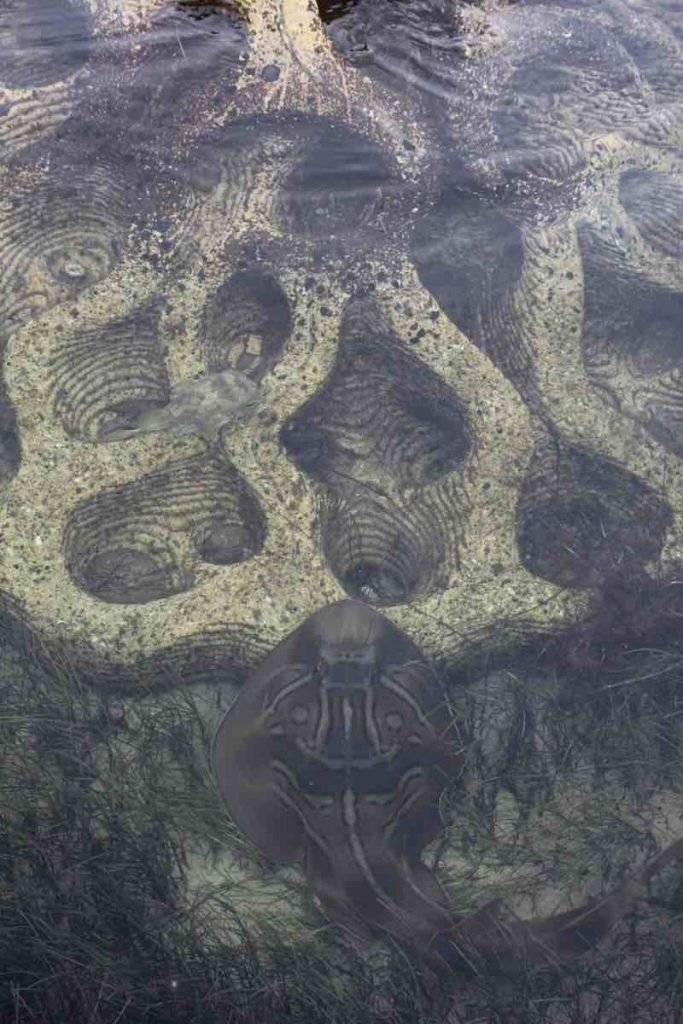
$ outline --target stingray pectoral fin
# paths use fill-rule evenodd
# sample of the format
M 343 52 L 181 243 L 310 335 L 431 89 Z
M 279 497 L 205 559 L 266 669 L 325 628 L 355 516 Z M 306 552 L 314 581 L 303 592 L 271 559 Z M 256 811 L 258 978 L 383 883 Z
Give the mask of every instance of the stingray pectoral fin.
M 278 861 L 295 861 L 304 858 L 304 830 L 296 802 L 296 795 L 286 777 L 279 771 L 273 756 L 272 743 L 242 719 L 239 708 L 233 708 L 225 715 L 214 740 L 213 763 L 221 797 L 232 819 L 260 851 L 270 859 Z

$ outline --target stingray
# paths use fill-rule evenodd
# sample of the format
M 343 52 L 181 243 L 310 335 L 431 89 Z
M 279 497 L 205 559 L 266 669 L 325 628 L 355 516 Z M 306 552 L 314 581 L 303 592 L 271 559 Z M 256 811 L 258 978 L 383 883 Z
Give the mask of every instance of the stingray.
M 559 964 L 593 946 L 629 911 L 650 879 L 670 861 L 683 855 L 683 841 L 673 845 L 610 893 L 566 913 L 524 922 L 497 900 L 466 917 L 455 913 L 436 875 L 421 859 L 422 851 L 440 833 L 439 795 L 447 779 L 462 768 L 463 756 L 439 680 L 415 644 L 385 617 L 359 601 L 343 600 L 319 610 L 287 637 L 253 672 L 219 726 L 214 743 L 213 760 L 221 797 L 233 820 L 264 855 L 274 861 L 299 862 L 326 916 L 360 939 L 387 935 L 418 954 L 430 967 L 480 972 L 489 958 L 504 964 Z
M 209 444 L 218 441 L 224 428 L 233 423 L 248 411 L 256 406 L 258 401 L 258 390 L 254 382 L 242 372 L 230 368 L 217 373 L 209 374 L 173 389 L 170 400 L 167 405 L 147 411 L 130 427 L 120 427 L 104 432 L 98 439 L 103 442 L 118 441 L 153 432 L 169 432 L 181 435 L 195 433 L 201 435 Z
M 448 774 L 456 769 L 460 756 L 449 735 L 451 723 L 436 676 L 416 646 L 388 620 L 360 601 L 343 600 L 315 613 L 277 647 L 253 673 L 221 724 L 214 743 L 214 762 L 221 796 L 233 819 L 264 854 L 274 861 L 302 861 L 306 876 L 327 915 L 363 937 L 376 928 L 403 937 L 412 932 L 427 946 L 432 934 L 450 927 L 446 900 L 436 879 L 419 858 L 423 848 L 439 831 L 438 795 Z

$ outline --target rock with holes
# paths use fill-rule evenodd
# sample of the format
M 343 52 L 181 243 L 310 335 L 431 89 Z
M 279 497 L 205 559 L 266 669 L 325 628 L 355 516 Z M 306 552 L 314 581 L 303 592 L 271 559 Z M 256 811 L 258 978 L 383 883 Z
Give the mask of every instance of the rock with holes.
M 614 578 L 638 577 L 647 563 L 659 557 L 667 529 L 671 524 L 671 508 L 646 483 L 624 469 L 588 451 L 553 438 L 542 437 L 537 442 L 520 492 L 517 510 L 517 544 L 522 562 L 529 571 L 562 586 L 587 587 Z
M 90 163 L 88 153 L 80 153 L 89 161 L 84 168 L 70 158 L 53 162 L 48 172 L 35 171 L 27 166 L 15 171 L 13 177 L 14 186 L 5 197 L 0 215 L 0 258 L 4 271 L 0 284 L 0 338 L 4 338 L 23 323 L 56 305 L 75 298 L 109 273 L 120 259 L 136 215 L 148 211 L 142 180 L 134 174 L 128 179 L 108 163 Z M 77 181 L 74 167 L 79 167 Z
M 150 304 L 126 316 L 99 327 L 77 331 L 73 340 L 59 347 L 52 361 L 52 380 L 55 414 L 69 436 L 93 441 L 106 438 L 134 427 L 145 414 L 167 405 L 170 398 L 170 388 L 164 350 L 159 338 L 160 303 L 154 299 Z
M 322 388 L 285 423 L 280 437 L 289 456 L 309 478 L 328 488 L 323 516 L 323 547 L 331 569 L 349 594 L 380 604 L 399 604 L 444 585 L 444 561 L 456 554 L 464 510 L 457 477 L 473 451 L 473 436 L 458 396 L 393 335 L 376 301 L 360 300 L 348 304 L 341 323 L 340 342 L 334 367 Z
M 530 332 L 526 329 L 529 313 L 529 292 L 533 274 L 527 270 L 525 241 L 520 218 L 505 206 L 502 195 L 484 196 L 463 187 L 447 187 L 435 206 L 420 222 L 412 240 L 412 255 L 421 281 L 434 297 L 443 311 L 471 342 L 483 350 L 515 385 L 528 403 L 538 404 L 534 352 L 529 340 Z
M 292 324 L 290 304 L 280 285 L 273 276 L 255 267 L 249 270 L 237 271 L 221 284 L 211 297 L 204 310 L 203 328 L 206 364 L 210 372 L 219 372 L 231 367 L 244 373 L 257 383 L 273 367 L 292 331 Z
M 679 260 L 683 250 L 680 227 L 683 216 L 683 185 L 676 176 L 656 171 L 637 169 L 623 172 L 619 179 L 618 196 L 619 202 L 647 244 L 664 255 Z
M 611 505 L 614 543 L 635 577 L 652 572 L 652 560 L 676 551 L 675 519 L 653 511 L 649 540 L 640 520 L 651 499 L 623 480 L 653 481 L 664 450 L 679 453 L 677 337 L 681 284 L 676 233 L 680 176 L 680 40 L 669 0 L 521 2 L 494 6 L 413 0 L 409 3 L 318 5 L 338 15 L 324 25 L 314 6 L 255 0 L 247 12 L 238 3 L 161 3 L 154 0 L 29 0 L 0 18 L 0 43 L 13 51 L 0 76 L 0 139 L 13 140 L 0 157 L 0 334 L 7 348 L 0 402 L 0 463 L 5 501 L 1 584 L 49 627 L 59 604 L 65 634 L 87 628 L 110 651 L 125 641 L 131 659 L 177 631 L 172 602 L 154 600 L 149 615 L 134 619 L 109 594 L 182 594 L 191 574 L 200 599 L 182 605 L 188 637 L 221 620 L 255 624 L 264 612 L 276 634 L 342 587 L 354 597 L 397 610 L 433 647 L 503 613 L 545 617 L 549 591 L 568 612 L 571 589 L 611 577 L 613 567 L 592 526 L 571 526 L 581 567 L 558 567 L 533 507 L 555 502 L 552 482 L 531 450 L 534 436 L 557 436 L 624 474 Z M 223 494 L 223 458 L 254 486 L 277 525 L 271 548 L 252 539 L 196 546 L 215 516 L 200 479 L 205 458 L 209 492 Z M 156 477 L 166 443 L 195 469 L 179 472 L 191 500 L 175 526 L 173 494 Z M 135 557 L 93 553 L 136 550 L 136 515 L 141 539 L 156 515 L 153 547 L 141 542 L 152 582 L 135 587 Z M 259 549 L 261 556 L 205 574 L 200 553 Z M 558 504 L 597 498 L 593 478 L 572 469 Z M 90 442 L 131 438 L 151 430 L 173 432 L 173 440 L 99 446 Z M 256 385 L 272 420 L 242 417 Z M 677 500 L 665 463 L 662 507 Z M 114 582 L 97 588 L 98 561 Z
M 648 214 L 642 184 L 628 178 L 622 184 L 621 197 L 642 233 L 642 237 L 659 255 L 654 256 L 625 244 L 615 222 L 608 218 L 605 228 L 585 220 L 578 229 L 585 278 L 582 335 L 581 339 L 583 360 L 590 379 L 627 415 L 633 418 L 664 446 L 678 455 L 683 455 L 683 406 L 681 332 L 683 313 L 683 273 L 676 263 L 664 263 L 664 251 L 672 245 L 671 235 L 667 244 L 666 214 L 672 198 L 671 193 L 663 190 L 659 225 Z
M 267 530 L 258 500 L 245 480 L 221 453 L 209 450 L 206 455 L 173 462 L 136 481 L 101 492 L 83 501 L 71 511 L 64 534 L 64 558 L 75 583 L 100 600 L 124 604 L 142 604 L 186 591 L 193 586 L 195 565 L 200 561 L 227 566 L 250 558 L 261 549 Z
M 99 433 L 98 441 L 119 441 L 147 433 L 168 432 L 181 435 L 188 434 L 198 434 L 210 443 L 217 442 L 224 428 L 239 419 L 257 404 L 258 394 L 256 386 L 249 377 L 237 370 L 229 369 L 210 374 L 181 385 L 174 389 L 166 405 L 144 409 L 140 415 L 135 415 L 130 425 L 120 424 L 109 426 Z M 132 413 L 140 413 L 139 407 Z
M 369 299 L 349 303 L 343 315 L 336 361 L 329 377 L 315 396 L 292 416 L 282 432 L 282 443 L 299 467 L 313 479 L 342 490 L 365 486 L 376 493 L 395 494 L 432 484 L 460 468 L 471 453 L 474 439 L 458 396 L 393 334 L 378 304 Z

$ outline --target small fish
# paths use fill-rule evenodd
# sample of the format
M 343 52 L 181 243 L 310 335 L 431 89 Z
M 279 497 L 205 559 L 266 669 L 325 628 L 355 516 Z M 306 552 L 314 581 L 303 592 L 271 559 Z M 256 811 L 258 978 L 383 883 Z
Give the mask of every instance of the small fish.
M 98 440 L 102 442 L 119 441 L 147 433 L 168 431 L 180 435 L 197 433 L 210 443 L 217 441 L 223 428 L 237 419 L 247 410 L 258 403 L 258 390 L 253 381 L 242 372 L 230 368 L 191 381 L 174 389 L 167 405 L 144 412 L 133 426 L 104 430 Z

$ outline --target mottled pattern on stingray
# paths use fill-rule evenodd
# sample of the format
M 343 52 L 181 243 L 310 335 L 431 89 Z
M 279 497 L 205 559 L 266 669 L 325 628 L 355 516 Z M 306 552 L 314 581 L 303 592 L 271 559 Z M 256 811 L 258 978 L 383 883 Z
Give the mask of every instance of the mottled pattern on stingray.
M 139 182 L 95 161 L 80 166 L 55 160 L 49 171 L 35 180 L 35 173 L 22 172 L 15 187 L 0 203 L 0 263 L 4 269 L 0 285 L 0 337 L 7 335 L 23 323 L 59 303 L 72 299 L 105 276 L 119 259 L 136 212 L 144 208 L 145 201 Z
M 619 180 L 619 201 L 645 241 L 656 250 L 676 259 L 683 255 L 683 183 L 671 175 L 655 171 L 635 169 L 623 173 Z
M 681 349 L 681 324 L 683 316 L 683 291 L 665 287 L 631 267 L 618 238 L 599 233 L 587 222 L 578 227 L 584 274 L 584 312 L 582 332 L 582 354 L 587 373 L 593 385 L 602 389 L 623 412 L 643 425 L 657 440 L 679 456 L 683 455 L 683 353 Z
M 550 437 L 543 437 L 537 442 L 519 495 L 517 509 L 517 543 L 522 564 L 535 575 L 562 586 L 580 588 L 594 586 L 611 577 L 642 574 L 644 564 L 659 557 L 673 515 L 667 503 L 642 480 L 624 468 L 582 448 Z
M 412 239 L 411 253 L 421 281 L 448 317 L 513 383 L 528 402 L 533 402 L 536 392 L 534 355 L 523 327 L 526 303 L 524 274 L 526 265 L 525 239 L 519 223 L 512 215 L 495 203 L 495 194 L 487 198 L 462 189 L 448 189 L 419 223 Z
M 301 861 L 309 883 L 329 918 L 359 934 L 385 932 L 427 955 L 435 938 L 453 925 L 446 897 L 435 876 L 420 859 L 424 847 L 439 835 L 438 798 L 448 774 L 461 763 L 440 683 L 418 648 L 393 623 L 358 601 L 342 601 L 319 610 L 287 637 L 251 674 L 218 728 L 212 758 L 221 796 L 233 821 L 266 856 L 277 861 Z
M 165 359 L 165 351 L 158 336 L 162 302 L 156 300 L 126 316 L 98 327 L 78 331 L 73 340 L 60 347 L 53 358 L 50 369 L 55 414 L 69 436 L 96 442 L 111 431 L 133 426 L 144 412 L 166 405 L 170 396 L 170 386 Z
M 448 562 L 456 562 L 465 509 L 462 497 L 454 486 L 446 484 L 401 506 L 370 491 L 326 498 L 322 510 L 322 544 L 327 564 L 347 594 L 377 606 L 400 605 L 448 586 Z
M 0 10 L 0 85 L 18 89 L 36 88 L 65 79 L 83 67 L 91 52 L 91 20 L 87 4 L 82 0 L 3 0 Z
M 265 521 L 257 497 L 233 465 L 216 447 L 202 455 L 174 462 L 134 482 L 108 489 L 78 504 L 69 516 L 64 539 L 65 564 L 76 583 L 94 597 L 117 604 L 144 603 L 186 591 L 193 586 L 195 566 L 198 560 L 224 566 L 247 560 L 261 549 L 266 533 Z
M 313 479 L 343 491 L 361 484 L 381 494 L 391 495 L 433 483 L 462 466 L 472 451 L 473 437 L 457 394 L 417 357 L 404 348 L 392 332 L 377 301 L 362 298 L 348 303 L 342 318 L 339 347 L 333 369 L 321 389 L 285 423 L 280 436 L 285 449 L 301 470 Z
M 236 271 L 215 292 L 208 301 L 203 313 L 203 332 L 205 361 L 209 372 L 221 371 L 231 367 L 244 373 L 258 383 L 277 361 L 292 331 L 292 321 L 289 301 L 278 282 L 272 275 L 257 268 Z

